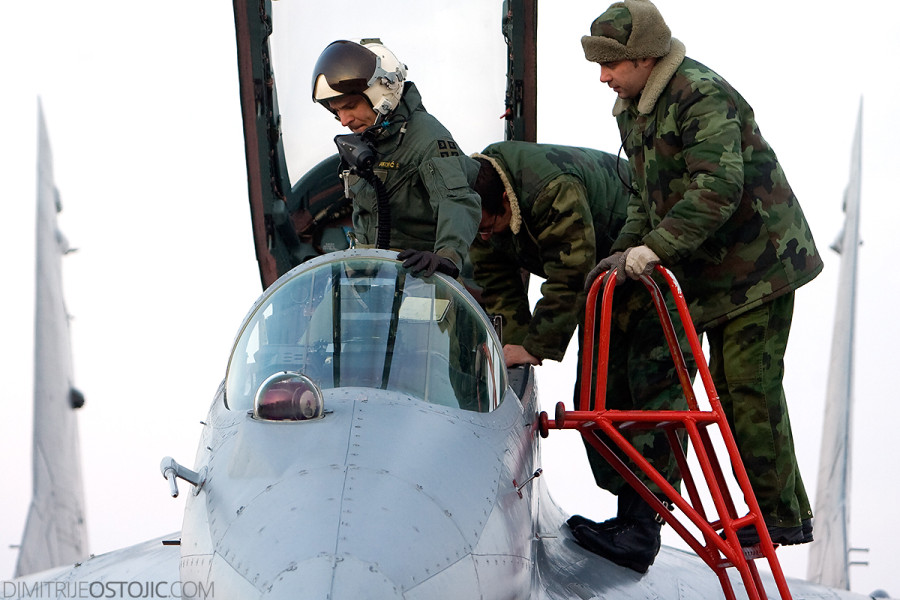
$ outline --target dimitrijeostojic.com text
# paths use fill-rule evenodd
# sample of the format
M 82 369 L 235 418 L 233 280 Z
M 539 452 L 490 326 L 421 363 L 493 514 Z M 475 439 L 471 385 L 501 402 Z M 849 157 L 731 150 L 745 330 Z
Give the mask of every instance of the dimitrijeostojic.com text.
M 38 599 L 47 598 L 83 600 L 84 599 L 111 598 L 130 599 L 145 598 L 207 600 L 215 597 L 214 584 L 185 581 L 136 581 L 0 581 L 0 600 L 17 599 Z

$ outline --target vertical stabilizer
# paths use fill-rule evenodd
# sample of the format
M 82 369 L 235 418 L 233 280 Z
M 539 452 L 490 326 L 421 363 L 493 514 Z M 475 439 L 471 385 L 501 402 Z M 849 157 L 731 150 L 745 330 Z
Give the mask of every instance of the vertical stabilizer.
M 853 360 L 858 252 L 859 244 L 859 213 L 861 178 L 862 100 L 861 102 L 853 145 L 850 178 L 844 197 L 845 224 L 842 231 L 832 248 L 841 255 L 838 290 L 820 455 L 815 507 L 815 539 L 810 548 L 807 577 L 812 581 L 837 588 L 849 590 L 848 555 L 849 502 L 851 477 L 851 455 Z
M 38 135 L 34 379 L 33 478 L 33 494 L 15 572 L 16 577 L 85 559 L 88 554 L 79 440 L 75 410 L 83 403 L 82 395 L 73 387 L 69 321 L 63 298 L 62 281 L 62 257 L 68 250 L 67 242 L 57 228 L 56 214 L 61 208 L 53 177 L 52 158 L 42 110 L 38 103 Z

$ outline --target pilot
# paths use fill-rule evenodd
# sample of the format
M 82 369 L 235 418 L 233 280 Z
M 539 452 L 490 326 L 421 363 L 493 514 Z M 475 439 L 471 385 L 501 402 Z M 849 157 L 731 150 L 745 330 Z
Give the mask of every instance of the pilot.
M 389 247 L 402 249 L 398 257 L 414 272 L 428 276 L 438 271 L 457 278 L 477 229 L 480 213 L 480 199 L 471 187 L 478 170 L 478 163 L 463 154 L 450 134 L 439 121 L 425 110 L 420 94 L 414 83 L 406 80 L 407 67 L 376 38 L 358 42 L 339 40 L 328 45 L 318 58 L 312 77 L 312 98 L 333 113 L 338 120 L 368 144 L 375 154 L 374 172 L 380 183 L 349 175 L 348 195 L 353 199 L 352 221 L 355 234 L 361 246 L 374 247 L 384 233 L 378 231 L 378 185 L 387 196 L 390 220 Z
M 475 157 L 481 165 L 475 188 L 482 198 L 482 216 L 477 237 L 470 249 L 475 281 L 482 289 L 482 301 L 488 313 L 502 315 L 503 352 L 507 366 L 522 364 L 541 365 L 543 359 L 561 361 L 577 326 L 583 325 L 585 294 L 584 280 L 599 258 L 607 255 L 626 218 L 628 174 L 627 163 L 606 152 L 584 148 L 511 141 L 492 144 Z M 641 284 L 617 287 L 614 294 L 606 398 L 621 408 L 688 407 L 650 295 Z M 587 443 L 588 457 L 600 485 L 618 495 L 621 514 L 647 514 L 653 523 L 637 543 L 641 552 L 628 558 L 629 565 L 645 572 L 660 547 L 660 526 L 655 513 L 620 477 L 607 477 L 608 463 Z M 629 440 L 677 490 L 681 483 L 677 464 L 665 435 L 654 431 L 628 432 Z M 544 278 L 540 297 L 532 311 L 520 268 Z M 696 371 L 683 330 L 679 340 L 692 374 Z M 570 519 L 570 527 L 594 523 L 577 515 Z M 660 488 L 646 478 L 645 482 L 654 493 L 661 494 Z M 575 392 L 580 391 L 580 351 Z M 628 368 L 639 363 L 640 369 Z
M 596 274 L 616 265 L 622 277 L 638 278 L 659 263 L 672 270 L 682 287 L 695 327 L 708 337 L 711 373 L 773 542 L 785 545 L 812 542 L 812 512 L 796 460 L 782 379 L 795 290 L 814 278 L 824 267 L 803 212 L 773 151 L 761 135 L 750 105 L 719 74 L 685 55 L 685 45 L 674 38 L 656 7 L 648 0 L 627 0 L 613 4 L 594 21 L 582 42 L 586 59 L 600 64 L 600 79 L 618 94 L 612 110 L 632 169 L 633 194 L 625 223 L 606 258 L 595 269 Z M 621 526 L 604 528 L 576 527 L 572 533 L 584 545 L 613 560 L 637 549 L 627 540 L 634 535 Z M 748 526 L 737 533 L 742 546 L 759 543 L 755 527 Z

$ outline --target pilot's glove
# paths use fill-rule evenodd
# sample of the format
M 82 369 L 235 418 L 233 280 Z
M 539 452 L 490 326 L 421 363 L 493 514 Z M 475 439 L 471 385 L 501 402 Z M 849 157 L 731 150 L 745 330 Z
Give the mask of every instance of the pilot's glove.
M 590 271 L 585 280 L 584 290 L 589 291 L 594 281 L 600 274 L 613 268 L 618 268 L 616 282 L 619 284 L 624 282 L 625 278 L 625 265 L 627 250 L 624 252 L 617 252 L 603 259 Z
M 407 249 L 398 253 L 397 258 L 403 261 L 402 266 L 411 270 L 413 275 L 427 277 L 433 275 L 435 271 L 441 272 L 453 278 L 457 278 L 460 272 L 458 267 L 449 259 L 440 256 L 430 251 Z
M 634 279 L 638 279 L 643 275 L 649 275 L 660 261 L 658 255 L 646 245 L 631 248 L 627 255 L 625 265 L 625 270 L 628 276 Z

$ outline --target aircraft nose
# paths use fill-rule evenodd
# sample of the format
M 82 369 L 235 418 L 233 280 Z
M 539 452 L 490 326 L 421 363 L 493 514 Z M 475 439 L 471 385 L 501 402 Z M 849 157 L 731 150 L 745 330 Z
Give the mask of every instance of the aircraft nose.
M 402 591 L 375 565 L 350 556 L 344 557 L 328 556 L 324 555 L 298 563 L 295 568 L 282 572 L 273 582 L 270 589 L 261 597 L 266 600 L 294 600 L 298 598 L 319 599 L 343 599 L 376 598 L 387 600 L 403 598 Z
M 469 434 L 464 421 L 444 411 L 421 406 L 418 401 L 378 390 L 360 401 L 360 391 L 350 390 L 331 395 L 332 414 L 320 421 L 288 428 L 253 422 L 219 450 L 195 512 L 186 512 L 183 539 L 190 540 L 192 527 L 199 546 L 207 536 L 216 560 L 268 599 L 297 598 L 349 600 L 364 598 L 442 598 L 477 597 L 479 553 L 524 556 L 530 542 L 512 552 L 508 532 L 510 519 L 493 519 L 501 467 L 497 460 L 481 460 L 492 452 L 491 436 Z M 447 447 L 463 446 L 452 461 L 447 461 Z M 494 524 L 484 544 L 480 544 L 489 521 Z
M 273 600 L 301 598 L 339 600 L 357 600 L 361 598 L 402 598 L 406 591 L 461 561 L 469 554 L 490 503 L 467 502 L 472 510 L 459 515 L 443 505 L 452 490 L 432 489 L 440 483 L 415 484 L 387 470 L 332 465 L 324 468 L 302 470 L 268 487 L 237 511 L 214 511 L 209 520 L 219 553 L 245 579 L 262 592 L 262 597 Z M 217 518 L 224 513 L 229 519 Z

